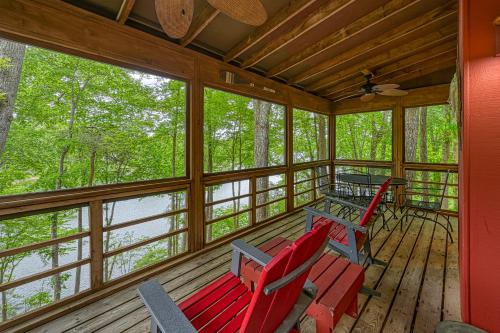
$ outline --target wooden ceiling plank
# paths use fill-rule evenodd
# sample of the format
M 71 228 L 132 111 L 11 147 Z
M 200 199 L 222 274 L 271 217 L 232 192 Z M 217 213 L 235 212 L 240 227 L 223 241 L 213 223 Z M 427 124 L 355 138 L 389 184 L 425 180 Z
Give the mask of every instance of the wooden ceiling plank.
M 456 57 L 447 56 L 439 59 L 433 59 L 424 64 L 419 64 L 402 69 L 395 74 L 380 82 L 380 84 L 387 83 L 392 83 L 394 82 L 401 83 L 424 76 L 438 71 L 450 68 L 456 66 Z M 353 92 L 348 92 L 341 94 L 336 94 L 324 95 L 334 101 L 337 101 L 344 98 L 345 96 L 349 96 Z
M 456 40 L 456 26 L 444 26 L 440 31 L 435 31 L 412 41 L 387 50 L 361 62 L 360 62 L 319 80 L 310 85 L 305 87 L 305 91 L 319 91 L 338 84 L 351 78 L 359 76 L 362 70 L 367 69 L 372 69 L 386 65 L 424 51 L 451 40 Z
M 304 81 L 321 75 L 333 69 L 342 64 L 352 61 L 366 53 L 387 48 L 387 45 L 412 36 L 426 33 L 427 30 L 435 26 L 439 26 L 456 18 L 457 12 L 456 6 L 445 5 L 437 8 L 428 12 L 423 15 L 405 23 L 388 31 L 369 41 L 331 58 L 297 75 L 288 82 L 291 84 L 298 84 Z
M 267 20 L 267 22 L 257 28 L 248 36 L 229 51 L 227 53 L 224 58 L 224 62 L 228 62 L 234 60 L 239 56 L 275 31 L 286 24 L 297 15 L 310 5 L 314 4 L 318 0 L 293 0 L 288 5 L 281 9 L 271 18 Z
M 433 59 L 444 57 L 456 57 L 456 42 L 450 41 L 451 42 L 443 43 L 431 49 L 403 59 L 397 62 L 392 63 L 386 66 L 373 70 L 374 74 L 373 82 L 376 83 L 382 82 L 393 74 L 398 72 L 400 69 L 418 65 L 419 64 L 426 64 Z M 363 77 L 360 74 L 359 77 L 345 82 L 332 88 L 320 92 L 320 95 L 328 95 L 340 93 L 348 91 L 350 92 L 355 90 L 357 91 L 361 85 L 365 82 Z
M 125 24 L 135 4 L 135 0 L 123 0 L 122 4 L 116 18 L 116 21 L 120 24 Z
M 281 35 L 252 54 L 242 62 L 241 67 L 246 68 L 253 66 L 276 52 L 318 26 L 322 23 L 334 16 L 340 11 L 358 0 L 330 0 L 320 8 L 307 16 L 308 17 L 299 24 L 292 27 L 285 33 Z
M 182 46 L 185 46 L 191 43 L 210 23 L 216 18 L 220 11 L 211 6 L 205 1 L 203 7 L 200 11 L 198 15 L 196 15 L 185 37 L 182 38 L 181 43 Z
M 426 0 L 392 0 L 364 16 L 358 19 L 346 26 L 336 31 L 297 54 L 282 62 L 268 71 L 266 75 L 270 77 L 276 76 L 301 64 L 343 43 L 357 35 L 371 29 L 375 26 L 410 8 L 418 5 Z

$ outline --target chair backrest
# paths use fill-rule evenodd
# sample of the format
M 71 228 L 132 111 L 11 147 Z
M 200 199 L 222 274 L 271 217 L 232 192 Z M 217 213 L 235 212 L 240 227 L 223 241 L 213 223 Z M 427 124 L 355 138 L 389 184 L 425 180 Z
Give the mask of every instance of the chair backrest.
M 310 258 L 319 252 L 322 252 L 326 243 L 327 236 L 331 226 L 331 222 L 319 223 L 311 231 L 306 233 L 297 240 L 291 245 L 282 250 L 264 267 L 257 283 L 257 286 L 244 318 L 239 332 L 254 333 L 270 333 L 275 331 L 294 307 L 301 293 L 310 270 L 314 262 L 310 263 L 309 267 L 303 271 L 303 273 L 297 276 L 289 283 L 267 296 L 264 292 L 265 287 L 272 283 L 283 278 L 305 263 Z
M 380 203 L 384 194 L 387 190 L 392 179 L 390 176 L 379 188 L 367 209 L 365 213 L 361 219 L 359 225 L 361 226 L 365 226 L 371 219 L 375 211 L 375 210 Z
M 328 171 L 327 166 L 318 166 L 315 168 L 316 176 L 316 180 L 317 184 L 316 185 L 318 188 L 320 193 L 324 194 L 328 194 L 330 191 L 331 184 L 330 179 L 330 177 L 328 177 Z
M 444 181 L 441 195 L 439 199 L 439 205 L 440 209 L 442 208 L 442 204 L 444 200 L 445 194 L 446 196 L 446 191 L 448 184 L 450 171 L 448 170 L 446 173 L 445 177 L 445 181 Z

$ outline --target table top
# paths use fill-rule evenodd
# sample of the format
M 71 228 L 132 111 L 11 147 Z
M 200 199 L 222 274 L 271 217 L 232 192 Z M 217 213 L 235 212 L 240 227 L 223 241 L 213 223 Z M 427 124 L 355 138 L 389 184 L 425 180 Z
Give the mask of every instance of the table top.
M 338 179 L 344 182 L 362 185 L 382 185 L 390 176 L 378 175 L 358 174 L 342 173 L 338 175 Z M 392 186 L 405 186 L 407 183 L 407 179 L 401 178 L 393 177 L 389 185 Z

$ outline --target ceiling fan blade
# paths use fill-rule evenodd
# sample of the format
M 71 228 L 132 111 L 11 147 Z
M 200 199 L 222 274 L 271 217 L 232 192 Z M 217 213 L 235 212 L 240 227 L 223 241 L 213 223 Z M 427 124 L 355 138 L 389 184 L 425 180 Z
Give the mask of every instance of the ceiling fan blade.
M 375 97 L 375 93 L 369 93 L 362 95 L 360 98 L 360 100 L 364 102 L 368 102 L 374 99 Z
M 226 15 L 240 22 L 250 25 L 255 26 L 259 26 L 263 24 L 268 18 L 266 10 L 260 0 L 207 0 L 210 5 L 219 10 Z
M 400 85 L 396 84 L 382 84 L 378 85 L 375 85 L 372 89 L 376 91 L 382 91 L 390 89 L 396 89 L 400 87 Z
M 192 21 L 194 8 L 194 0 L 155 0 L 155 9 L 160 24 L 165 33 L 170 37 L 178 39 L 184 37 L 187 33 Z
M 377 92 L 378 94 L 386 96 L 404 96 L 408 94 L 408 92 L 403 90 L 397 89 L 389 89 L 385 90 Z

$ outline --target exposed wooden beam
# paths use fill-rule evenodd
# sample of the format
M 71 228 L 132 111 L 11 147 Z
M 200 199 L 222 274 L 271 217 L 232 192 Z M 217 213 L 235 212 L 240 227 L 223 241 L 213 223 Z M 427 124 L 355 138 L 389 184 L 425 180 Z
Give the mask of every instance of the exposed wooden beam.
M 281 35 L 252 54 L 241 64 L 241 67 L 246 68 L 253 66 L 292 42 L 307 32 L 318 26 L 322 23 L 335 15 L 344 8 L 355 2 L 357 0 L 331 0 L 317 10 L 307 16 L 300 24 L 296 25 L 287 32 Z
M 432 49 L 404 58 L 399 61 L 391 63 L 389 65 L 373 70 L 375 76 L 372 80 L 376 83 L 382 82 L 389 77 L 389 78 L 403 68 L 414 67 L 418 65 L 418 64 L 423 65 L 427 64 L 434 59 L 439 59 L 443 57 L 456 57 L 456 42 L 452 39 L 451 41 L 440 44 Z M 364 84 L 364 79 L 360 74 L 359 77 L 342 83 L 324 91 L 320 92 L 320 95 L 327 95 L 344 93 L 345 92 L 358 91 L 361 85 Z
M 439 59 L 432 59 L 429 61 L 405 68 L 399 70 L 398 72 L 384 80 L 376 83 L 401 83 L 417 78 L 442 70 L 456 66 L 456 57 L 443 57 Z M 352 92 L 341 94 L 332 94 L 327 96 L 334 101 L 342 100 L 345 96 L 349 96 Z
M 317 91 L 331 86 L 357 75 L 364 69 L 369 69 L 382 66 L 389 63 L 394 62 L 422 51 L 433 47 L 456 37 L 456 24 L 448 25 L 436 31 L 431 32 L 421 37 L 379 53 L 363 61 L 357 63 L 333 74 L 325 77 L 315 82 L 310 85 L 306 86 L 306 90 L 311 91 Z
M 135 4 L 135 0 L 123 0 L 122 4 L 116 18 L 116 21 L 121 24 L 125 24 Z
M 325 52 L 332 49 L 342 43 L 361 33 L 369 30 L 378 24 L 389 19 L 395 15 L 409 8 L 421 3 L 426 0 L 393 0 L 377 8 L 368 14 L 358 19 L 346 26 L 336 31 L 302 51 L 283 62 L 272 68 L 267 73 L 268 77 L 276 76 Z
M 361 56 L 369 52 L 387 49 L 388 45 L 413 39 L 421 35 L 427 34 L 429 30 L 442 25 L 455 19 L 457 14 L 456 6 L 450 7 L 449 5 L 437 8 L 423 15 L 403 24 L 388 31 L 369 41 L 331 58 L 299 74 L 290 80 L 290 83 L 297 84 L 324 74 L 342 64 L 352 61 Z
M 286 24 L 292 19 L 306 8 L 316 2 L 318 0 L 293 0 L 265 23 L 256 29 L 247 37 L 229 51 L 224 57 L 224 61 L 228 62 L 233 60 L 278 29 Z
M 220 12 L 219 10 L 212 7 L 207 2 L 203 2 L 203 7 L 195 17 L 185 37 L 182 38 L 181 43 L 182 46 L 185 46 L 192 42 L 217 16 Z

